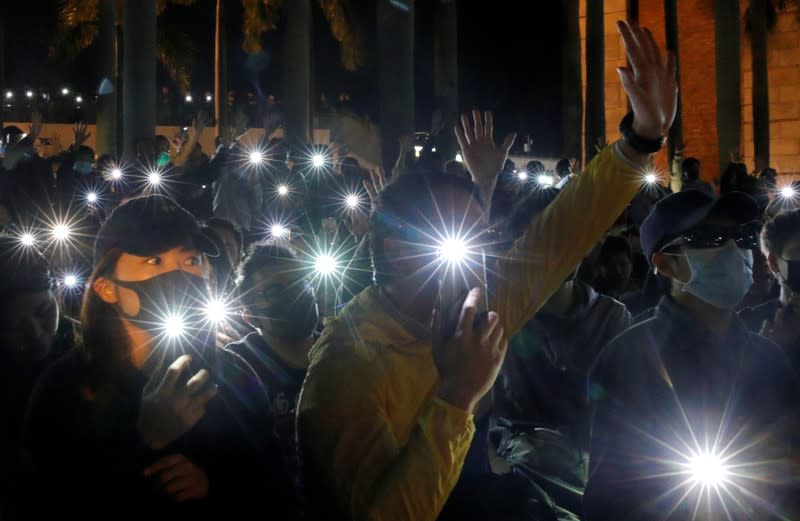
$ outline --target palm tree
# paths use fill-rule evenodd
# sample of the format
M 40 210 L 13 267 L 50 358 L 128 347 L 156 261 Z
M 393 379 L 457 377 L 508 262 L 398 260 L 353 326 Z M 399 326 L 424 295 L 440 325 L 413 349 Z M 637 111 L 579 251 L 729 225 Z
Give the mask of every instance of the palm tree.
M 581 47 L 579 23 L 579 0 L 564 0 L 564 25 L 562 55 L 562 84 L 563 88 L 562 111 L 564 115 L 563 142 L 563 150 L 565 157 L 582 159 L 581 147 L 583 98 L 582 94 L 581 73 Z
M 750 37 L 752 66 L 752 99 L 754 154 L 756 172 L 770 166 L 770 119 L 769 96 L 768 53 L 768 35 L 774 28 L 777 22 L 778 11 L 795 3 L 799 0 L 751 0 L 745 16 L 746 30 Z
M 729 162 L 731 153 L 741 151 L 741 71 L 740 54 L 741 50 L 740 33 L 740 7 L 739 0 L 715 0 L 715 47 L 717 55 L 716 66 L 717 125 L 720 165 L 721 169 Z
M 442 110 L 442 120 L 446 122 L 455 121 L 458 114 L 458 98 L 459 94 L 458 83 L 458 13 L 456 0 L 441 0 L 436 4 L 435 21 L 434 48 L 434 89 L 437 107 Z M 455 150 L 455 138 L 453 132 L 445 131 L 440 134 L 438 142 L 446 157 L 453 157 Z
M 669 52 L 673 53 L 676 58 L 678 69 L 678 81 L 680 84 L 680 76 L 679 72 L 680 64 L 678 17 L 678 4 L 677 0 L 664 0 L 665 25 L 666 47 Z M 669 130 L 668 139 L 668 154 L 669 164 L 671 164 L 678 148 L 683 142 L 682 116 L 681 113 L 681 96 L 679 88 L 678 99 L 678 106 L 675 119 Z
M 312 62 L 311 53 L 312 21 L 311 0 L 243 0 L 244 14 L 244 50 L 252 54 L 261 50 L 261 37 L 265 32 L 276 28 L 279 16 L 284 11 L 286 17 L 285 38 L 283 44 L 283 100 L 287 140 L 294 144 L 309 142 L 311 135 Z M 365 63 L 361 32 L 349 0 L 317 0 L 335 40 L 339 41 L 341 61 L 346 70 L 353 71 L 358 69 Z
M 585 159 L 587 163 L 595 156 L 598 143 L 604 143 L 606 139 L 604 85 L 605 81 L 604 42 L 604 0 L 599 0 L 587 1 L 585 54 L 586 58 L 586 93 L 585 126 Z
M 379 113 L 381 144 L 381 160 L 387 171 L 391 171 L 391 165 L 398 153 L 400 137 L 415 131 L 414 68 L 414 0 L 407 0 L 403 9 L 390 0 L 378 0 L 377 12 L 378 36 L 378 85 L 380 98 Z
M 135 143 L 141 139 L 152 139 L 155 134 L 156 116 L 156 11 L 155 0 L 138 0 L 125 2 L 124 8 L 123 47 L 124 52 L 123 63 L 123 152 L 130 157 L 135 153 Z
M 59 11 L 59 25 L 54 46 L 60 54 L 56 58 L 70 60 L 96 42 L 100 32 L 100 0 L 62 0 Z M 188 90 L 190 81 L 190 67 L 193 48 L 187 34 L 167 27 L 157 26 L 157 59 L 181 92 Z M 171 5 L 184 6 L 192 5 L 196 0 L 156 0 L 156 11 L 159 16 Z M 123 23 L 122 16 L 125 0 L 119 0 L 116 4 L 115 24 L 120 27 Z

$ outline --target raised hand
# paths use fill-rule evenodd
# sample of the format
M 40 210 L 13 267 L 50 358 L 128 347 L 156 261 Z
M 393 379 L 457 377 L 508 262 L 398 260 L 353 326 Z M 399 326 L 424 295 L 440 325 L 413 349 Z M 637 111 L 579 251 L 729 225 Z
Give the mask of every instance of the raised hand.
M 165 493 L 173 497 L 178 502 L 202 499 L 208 497 L 209 485 L 208 476 L 204 470 L 196 465 L 182 454 L 172 454 L 160 459 L 144 470 L 145 477 L 153 477 L 159 488 Z
M 84 144 L 89 137 L 91 136 L 91 132 L 87 132 L 87 124 L 82 121 L 78 121 L 74 126 L 72 130 L 73 134 L 73 143 L 76 148 Z
M 481 292 L 481 288 L 473 288 L 466 297 L 455 332 L 442 331 L 441 310 L 435 309 L 433 319 L 433 354 L 440 378 L 440 388 L 439 397 L 445 401 L 468 412 L 473 412 L 479 401 L 492 387 L 501 368 L 507 349 L 507 342 L 503 337 L 504 331 L 499 322 L 498 314 L 490 311 L 485 317 L 481 317 L 478 327 L 474 326 Z
M 187 355 L 182 355 L 170 365 L 161 381 L 150 391 L 147 385 L 142 395 L 137 426 L 138 433 L 146 445 L 156 450 L 163 448 L 193 427 L 205 415 L 205 407 L 209 400 L 216 395 L 217 389 L 216 385 L 207 385 L 210 375 L 206 370 L 200 370 L 184 384 L 179 383 L 181 375 L 188 370 L 191 357 Z
M 480 187 L 491 185 L 492 190 L 507 158 L 510 149 L 516 137 L 515 133 L 509 134 L 498 148 L 494 142 L 493 117 L 491 111 L 485 111 L 483 121 L 479 110 L 472 110 L 474 125 L 470 125 L 469 116 L 465 114 L 461 116 L 461 126 L 456 125 L 454 129 L 467 168 L 471 174 L 474 182 Z
M 649 29 L 638 27 L 638 24 L 618 21 L 618 29 L 622 37 L 631 67 L 621 67 L 617 69 L 624 89 L 630 101 L 634 115 L 633 130 L 640 136 L 647 139 L 657 139 L 666 135 L 675 117 L 678 91 L 675 56 L 670 52 L 665 60 Z
M 38 138 L 41 134 L 43 127 L 43 118 L 42 114 L 38 111 L 33 111 L 31 115 L 31 124 L 29 128 L 28 137 L 35 143 Z
M 193 119 L 188 131 L 189 135 L 189 139 L 194 139 L 195 141 L 199 139 L 203 132 L 211 123 L 211 119 L 205 111 L 200 111 Z
M 372 210 L 374 210 L 377 203 L 378 194 L 383 190 L 386 185 L 386 179 L 384 170 L 382 166 L 369 170 L 369 179 L 365 178 L 362 182 L 369 195 Z

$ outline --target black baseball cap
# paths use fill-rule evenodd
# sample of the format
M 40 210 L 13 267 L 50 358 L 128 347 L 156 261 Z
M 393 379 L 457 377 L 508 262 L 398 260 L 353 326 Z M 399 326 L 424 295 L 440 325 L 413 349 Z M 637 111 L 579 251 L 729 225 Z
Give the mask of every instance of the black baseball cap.
M 181 245 L 192 244 L 203 253 L 213 256 L 219 255 L 219 250 L 213 242 L 202 233 L 200 225 L 193 215 L 169 197 L 157 194 L 152 194 L 131 199 L 118 206 L 102 224 L 94 244 L 94 261 L 95 265 L 111 249 L 120 248 L 123 252 L 138 256 L 146 256 L 158 254 Z
M 723 214 L 731 217 L 739 224 L 747 224 L 759 218 L 759 207 L 755 200 L 744 192 L 728 192 L 718 198 L 696 190 L 688 190 L 683 192 L 672 194 L 657 202 L 640 227 L 640 242 L 643 253 L 650 263 L 653 254 L 666 243 L 698 226 L 711 214 Z

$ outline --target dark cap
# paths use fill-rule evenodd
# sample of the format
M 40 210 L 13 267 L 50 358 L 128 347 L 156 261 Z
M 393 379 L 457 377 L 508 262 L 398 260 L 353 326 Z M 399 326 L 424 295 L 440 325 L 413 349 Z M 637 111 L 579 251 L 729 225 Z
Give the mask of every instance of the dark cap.
M 711 214 L 723 214 L 731 217 L 739 224 L 746 224 L 759 218 L 759 207 L 752 197 L 742 192 L 728 192 L 718 198 L 696 190 L 688 190 L 683 192 L 672 194 L 656 203 L 652 210 L 642 224 L 640 230 L 640 241 L 643 254 L 650 263 L 653 254 L 664 244 L 682 234 L 690 231 L 699 225 Z
M 202 233 L 200 226 L 194 216 L 171 199 L 162 195 L 155 194 L 131 199 L 117 207 L 101 226 L 94 245 L 94 260 L 95 266 L 103 256 L 112 249 L 118 248 L 127 253 L 138 256 L 145 256 L 157 254 L 179 246 L 191 244 L 203 253 L 214 256 L 219 254 L 218 249 L 211 240 Z

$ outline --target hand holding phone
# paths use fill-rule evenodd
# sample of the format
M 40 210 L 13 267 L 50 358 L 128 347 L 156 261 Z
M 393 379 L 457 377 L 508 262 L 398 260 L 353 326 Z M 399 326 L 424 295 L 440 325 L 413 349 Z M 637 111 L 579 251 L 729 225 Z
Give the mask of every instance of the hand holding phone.
M 153 449 L 158 450 L 165 447 L 193 427 L 205 415 L 205 405 L 217 394 L 217 387 L 210 383 L 210 375 L 207 370 L 202 369 L 188 379 L 191 357 L 187 355 L 181 355 L 170 366 L 158 382 L 148 382 L 143 391 L 137 424 L 137 430 L 143 442 Z
M 474 412 L 482 397 L 491 389 L 501 368 L 507 348 L 507 342 L 497 313 L 490 311 L 481 316 L 478 310 L 483 292 L 482 288 L 473 288 L 468 293 L 461 306 L 458 320 L 453 330 L 443 329 L 441 309 L 435 309 L 433 321 L 433 355 L 440 377 L 440 385 L 439 398 L 470 413 Z

